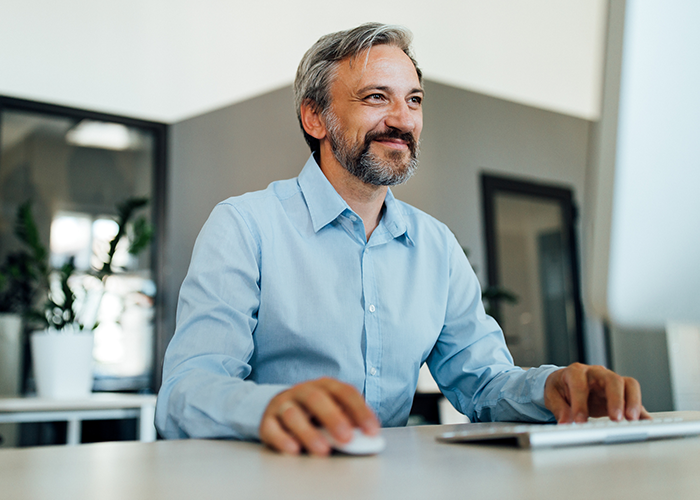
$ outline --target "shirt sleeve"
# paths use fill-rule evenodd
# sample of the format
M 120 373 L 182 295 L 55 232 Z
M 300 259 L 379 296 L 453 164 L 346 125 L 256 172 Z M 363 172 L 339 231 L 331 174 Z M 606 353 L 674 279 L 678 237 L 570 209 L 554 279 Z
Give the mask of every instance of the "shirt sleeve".
M 454 406 L 472 421 L 553 421 L 554 417 L 544 404 L 544 385 L 548 375 L 560 368 L 551 364 L 525 370 L 515 366 L 506 345 L 502 331 L 496 321 L 485 313 L 481 298 L 481 290 L 477 279 L 467 259 L 457 241 L 453 238 L 450 260 L 449 289 L 444 326 L 427 361 L 432 374 L 441 390 Z
M 223 202 L 214 209 L 196 241 L 189 270 L 181 288 L 178 304 L 176 330 L 165 354 L 162 386 L 159 392 L 156 411 L 156 425 L 163 438 L 219 438 L 258 439 L 260 421 L 269 401 L 288 386 L 257 384 L 246 379 L 252 371 L 249 362 L 254 350 L 253 335 L 256 325 L 260 296 L 259 237 L 233 205 Z

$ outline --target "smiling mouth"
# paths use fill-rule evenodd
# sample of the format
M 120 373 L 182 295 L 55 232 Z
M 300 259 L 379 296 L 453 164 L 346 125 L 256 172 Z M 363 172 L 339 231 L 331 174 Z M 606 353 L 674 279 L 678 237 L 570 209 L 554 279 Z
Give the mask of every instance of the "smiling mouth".
M 376 142 L 394 154 L 398 154 L 407 153 L 412 156 L 416 155 L 417 145 L 415 137 L 409 132 L 402 132 L 396 129 L 391 128 L 381 132 L 370 132 L 365 137 L 365 149 L 367 149 L 372 142 Z
M 374 139 L 374 141 L 379 143 L 386 147 L 393 148 L 391 149 L 407 150 L 410 148 L 407 142 L 399 139 L 387 138 Z

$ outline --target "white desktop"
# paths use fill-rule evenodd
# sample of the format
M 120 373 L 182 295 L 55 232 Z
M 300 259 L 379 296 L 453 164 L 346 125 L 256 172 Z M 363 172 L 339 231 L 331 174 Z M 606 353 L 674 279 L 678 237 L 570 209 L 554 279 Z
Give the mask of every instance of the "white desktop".
M 630 328 L 666 328 L 670 367 L 675 410 L 700 409 L 700 247 L 700 91 L 700 3 L 681 0 L 626 2 L 618 120 L 608 282 L 608 315 L 614 324 Z

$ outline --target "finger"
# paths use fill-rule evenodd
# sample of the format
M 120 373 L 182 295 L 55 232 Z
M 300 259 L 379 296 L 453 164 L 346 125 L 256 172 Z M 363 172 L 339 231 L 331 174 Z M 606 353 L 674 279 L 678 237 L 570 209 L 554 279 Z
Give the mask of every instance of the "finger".
M 307 413 L 323 427 L 327 429 L 336 439 L 342 442 L 348 442 L 352 437 L 352 432 L 353 424 L 350 417 L 346 415 L 344 408 L 327 388 L 322 385 L 310 385 L 301 390 L 296 396 L 299 403 L 303 406 Z
M 596 370 L 592 373 L 592 377 L 597 378 L 596 390 L 604 390 L 606 401 L 607 416 L 612 420 L 619 421 L 624 418 L 625 396 L 625 383 L 622 377 L 609 370 L 605 369 L 604 373 Z
M 548 409 L 553 413 L 558 423 L 562 424 L 571 423 L 574 421 L 570 406 L 568 402 L 559 392 L 555 392 L 551 397 L 547 405 Z
M 644 408 L 642 404 L 641 389 L 638 381 L 629 377 L 624 378 L 625 390 L 625 415 L 628 420 L 638 420 L 646 410 Z
M 565 369 L 561 369 L 548 376 L 545 385 L 545 406 L 552 412 L 558 423 L 563 424 L 573 422 L 573 415 L 571 411 L 568 395 L 568 391 L 564 382 L 562 374 Z
M 576 363 L 566 369 L 563 375 L 563 379 L 567 389 L 570 403 L 573 422 L 582 423 L 586 422 L 589 416 L 588 401 L 590 391 L 589 386 L 588 372 L 583 365 Z
M 283 413 L 278 413 L 278 419 L 286 431 L 290 434 L 311 454 L 324 456 L 330 454 L 330 445 L 311 421 L 309 414 L 296 404 L 292 405 L 285 405 Z
M 260 428 L 260 438 L 262 442 L 271 448 L 277 451 L 294 455 L 300 454 L 301 448 L 300 444 L 290 435 L 284 430 L 277 418 L 273 416 L 263 418 Z
M 380 425 L 376 416 L 366 403 L 362 395 L 353 386 L 335 381 L 330 381 L 333 385 L 332 393 L 336 401 L 344 409 L 344 414 L 349 416 L 354 425 L 361 428 L 365 434 L 376 435 L 379 431 Z

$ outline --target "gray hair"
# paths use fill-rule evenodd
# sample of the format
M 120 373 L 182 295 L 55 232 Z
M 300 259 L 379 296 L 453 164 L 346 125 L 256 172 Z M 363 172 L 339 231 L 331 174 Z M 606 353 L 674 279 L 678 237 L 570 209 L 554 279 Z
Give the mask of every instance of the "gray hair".
M 304 55 L 298 67 L 293 89 L 297 114 L 305 139 L 313 153 L 319 150 L 319 141 L 304 130 L 301 120 L 301 103 L 309 102 L 315 107 L 316 111 L 322 114 L 328 109 L 331 101 L 330 89 L 340 62 L 350 57 L 354 57 L 375 45 L 392 45 L 401 49 L 411 60 L 422 84 L 422 74 L 413 56 L 411 48 L 412 33 L 404 27 L 377 23 L 366 23 L 350 30 L 341 31 L 322 36 Z

